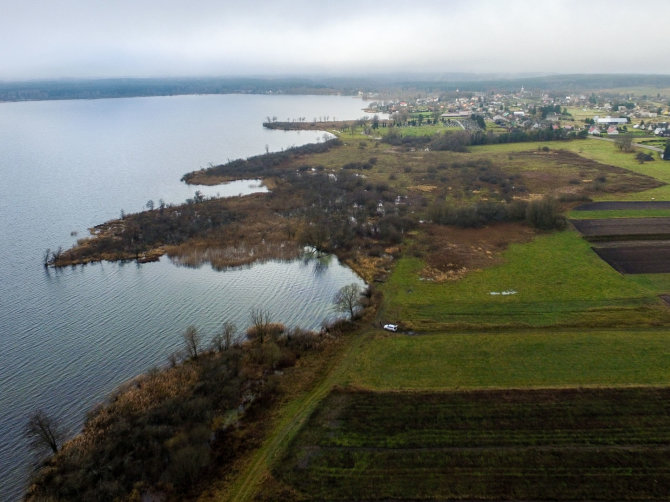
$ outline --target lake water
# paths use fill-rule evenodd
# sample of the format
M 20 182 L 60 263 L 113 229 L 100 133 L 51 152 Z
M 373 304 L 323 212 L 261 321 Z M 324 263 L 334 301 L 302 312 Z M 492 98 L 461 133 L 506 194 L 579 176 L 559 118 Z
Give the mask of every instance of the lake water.
M 208 339 L 226 319 L 246 328 L 250 308 L 268 308 L 273 321 L 317 329 L 325 317 L 332 316 L 332 296 L 342 285 L 362 281 L 333 257 L 286 263 L 273 262 L 219 273 L 206 266 L 196 269 L 178 267 L 166 259 L 145 265 L 108 263 L 56 270 L 41 267 L 45 248 L 69 247 L 92 226 L 125 213 L 141 211 L 148 200 L 180 203 L 200 188 L 204 194 L 227 196 L 263 190 L 252 180 L 217 187 L 189 187 L 179 181 L 184 173 L 221 162 L 321 140 L 324 133 L 269 131 L 260 126 L 268 115 L 283 120 L 301 117 L 351 119 L 363 116 L 363 102 L 354 98 L 331 96 L 224 95 L 139 98 L 109 100 L 0 103 L 0 255 L 5 259 L 0 270 L 0 501 L 19 500 L 28 475 L 32 458 L 21 432 L 29 413 L 39 407 L 62 420 L 72 432 L 81 426 L 85 413 L 122 382 L 157 365 L 165 365 L 168 355 L 181 346 L 180 334 L 192 324 Z

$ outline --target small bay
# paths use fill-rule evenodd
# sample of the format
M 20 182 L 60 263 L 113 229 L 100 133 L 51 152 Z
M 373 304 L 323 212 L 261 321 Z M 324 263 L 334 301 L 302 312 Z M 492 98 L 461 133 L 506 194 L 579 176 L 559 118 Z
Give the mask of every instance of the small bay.
M 184 173 L 230 160 L 321 140 L 324 132 L 269 131 L 260 125 L 268 116 L 282 120 L 304 118 L 354 119 L 363 116 L 361 99 L 333 96 L 215 95 L 93 100 L 0 103 L 0 256 L 5 257 L 0 273 L 0 500 L 18 501 L 28 477 L 32 458 L 21 433 L 28 414 L 38 407 L 59 418 L 75 433 L 81 426 L 85 413 L 123 382 L 155 366 L 165 365 L 168 355 L 180 346 L 180 335 L 188 325 L 195 325 L 207 340 L 226 319 L 245 329 L 250 308 L 267 308 L 273 320 L 292 326 L 316 328 L 332 314 L 332 295 L 345 284 L 362 281 L 333 257 L 266 263 L 217 273 L 208 264 L 196 269 L 178 267 L 165 258 L 155 264 L 105 263 L 55 270 L 41 267 L 45 248 L 69 247 L 97 223 L 143 209 L 149 200 L 181 203 L 199 189 L 207 196 L 231 196 L 265 190 L 255 179 L 224 186 L 208 187 L 187 186 L 179 180 Z

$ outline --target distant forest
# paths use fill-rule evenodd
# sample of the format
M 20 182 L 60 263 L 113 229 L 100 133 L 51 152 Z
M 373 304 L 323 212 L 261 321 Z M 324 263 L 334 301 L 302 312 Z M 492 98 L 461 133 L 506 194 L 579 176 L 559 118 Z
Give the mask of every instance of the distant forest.
M 575 92 L 626 87 L 650 86 L 661 88 L 670 87 L 670 75 L 618 75 L 614 74 L 590 75 L 507 76 L 462 74 L 407 74 L 403 75 L 382 75 L 366 77 L 312 77 L 206 78 L 160 78 L 72 79 L 13 82 L 0 82 L 0 101 L 60 100 L 65 99 L 88 99 L 196 94 L 227 94 L 236 93 L 259 94 L 338 94 L 353 95 L 360 91 L 364 93 L 385 92 L 416 92 L 433 93 L 455 91 L 488 91 L 507 92 L 517 90 L 522 86 L 528 90 L 541 90 L 547 92 Z

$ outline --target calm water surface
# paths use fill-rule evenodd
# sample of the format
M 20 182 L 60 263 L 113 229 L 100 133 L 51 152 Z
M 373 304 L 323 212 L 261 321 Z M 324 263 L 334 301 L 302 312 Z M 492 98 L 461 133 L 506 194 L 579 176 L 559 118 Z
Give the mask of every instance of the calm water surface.
M 196 269 L 178 267 L 166 260 L 145 265 L 107 263 L 58 270 L 44 270 L 41 261 L 45 248 L 69 247 L 92 226 L 125 213 L 142 210 L 148 200 L 180 203 L 200 189 L 207 195 L 229 196 L 265 190 L 252 180 L 219 187 L 188 187 L 179 181 L 183 173 L 232 159 L 277 150 L 322 139 L 324 133 L 268 131 L 260 125 L 267 115 L 283 120 L 301 117 L 348 119 L 363 117 L 361 100 L 332 96 L 268 96 L 224 95 L 118 99 L 114 100 L 0 103 L 0 256 L 4 257 L 0 273 L 0 501 L 18 501 L 28 476 L 32 458 L 21 435 L 28 413 L 40 406 L 75 431 L 81 426 L 85 413 L 122 382 L 156 365 L 163 365 L 168 355 L 180 346 L 180 334 L 192 323 L 208 339 L 226 319 L 244 329 L 251 307 L 267 308 L 273 320 L 315 329 L 331 314 L 332 296 L 342 285 L 361 281 L 334 257 L 285 263 L 273 262 L 217 273 L 207 266 Z

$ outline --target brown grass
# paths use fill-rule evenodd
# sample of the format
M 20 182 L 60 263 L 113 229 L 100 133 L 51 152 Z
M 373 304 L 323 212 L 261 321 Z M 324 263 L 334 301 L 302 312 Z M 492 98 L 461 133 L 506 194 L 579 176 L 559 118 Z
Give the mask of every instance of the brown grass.
M 511 242 L 527 242 L 535 235 L 535 231 L 527 226 L 517 223 L 501 223 L 487 227 L 471 229 L 467 228 L 450 227 L 439 225 L 423 225 L 423 231 L 417 241 L 413 250 L 414 254 L 422 254 L 427 264 L 421 273 L 422 277 L 438 282 L 461 279 L 470 271 L 488 267 L 500 262 L 500 254 Z

